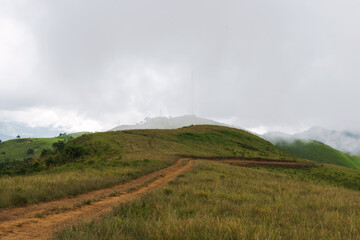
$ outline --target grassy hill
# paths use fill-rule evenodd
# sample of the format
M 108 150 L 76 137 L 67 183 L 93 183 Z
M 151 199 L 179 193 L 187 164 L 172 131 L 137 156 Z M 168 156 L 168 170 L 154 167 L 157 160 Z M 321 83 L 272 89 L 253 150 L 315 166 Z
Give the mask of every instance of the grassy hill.
M 26 162 L 22 165 L 14 165 L 12 170 L 5 166 L 4 172 L 18 174 L 30 173 L 30 175 L 18 176 L 7 178 L 0 178 L 0 196 L 7 196 L 0 199 L 0 208 L 11 205 L 20 205 L 51 200 L 69 195 L 74 195 L 120 183 L 168 166 L 172 164 L 180 158 L 186 156 L 213 157 L 233 157 L 256 158 L 288 160 L 300 160 L 262 139 L 245 131 L 226 127 L 205 125 L 200 125 L 171 130 L 132 130 L 87 134 L 70 140 L 45 154 L 39 159 L 34 162 Z M 13 191 L 14 187 L 19 191 Z
M 198 125 L 196 126 L 170 130 L 136 130 L 118 131 L 89 134 L 82 136 L 85 133 L 78 133 L 52 138 L 29 138 L 9 140 L 0 144 L 0 152 L 5 152 L 7 160 L 22 160 L 32 156 L 27 155 L 27 149 L 34 149 L 35 153 L 35 157 L 39 158 L 42 149 L 51 149 L 53 143 L 72 138 L 81 137 L 69 143 L 72 146 L 81 146 L 90 152 L 84 158 L 93 161 L 103 158 L 112 159 L 121 156 L 128 158 L 138 158 L 142 153 L 143 157 L 159 156 L 164 157 L 179 155 L 211 157 L 233 157 L 262 158 L 292 160 L 294 157 L 275 147 L 270 143 L 260 138 L 245 131 L 226 127 L 205 125 Z M 0 161 L 4 159 L 5 156 L 0 156 Z
M 352 155 L 339 151 L 329 146 L 317 141 L 311 140 L 291 140 L 287 141 L 283 140 L 284 141 L 278 141 L 275 145 L 287 152 L 297 157 L 307 159 L 321 163 L 326 163 L 346 167 L 357 169 L 360 169 L 360 156 Z
M 89 149 L 92 158 L 98 158 L 103 157 L 112 158 L 121 156 L 125 158 L 129 158 L 150 157 L 154 156 L 158 157 L 183 155 L 188 156 L 217 157 L 236 157 L 277 159 L 288 160 L 295 160 L 293 156 L 281 150 L 270 143 L 248 132 L 242 130 L 220 126 L 204 125 L 198 125 L 178 129 L 166 130 L 132 130 L 97 133 L 83 136 L 72 141 L 72 144 L 79 145 Z
M 18 161 L 23 160 L 27 158 L 35 156 L 36 158 L 40 157 L 40 154 L 43 149 L 51 149 L 53 143 L 60 141 L 78 137 L 86 133 L 84 132 L 78 132 L 80 133 L 75 133 L 61 136 L 52 138 L 26 138 L 9 140 L 4 142 L 0 143 L 0 153 L 6 153 L 0 155 L 0 162 L 4 161 L 6 157 L 6 159 L 10 161 Z M 27 154 L 29 148 L 34 150 L 34 154 Z
M 360 233 L 360 223 L 358 219 L 360 212 L 360 175 L 358 170 L 325 164 L 315 164 L 311 167 L 294 169 L 267 167 L 246 168 L 218 162 L 197 159 L 190 171 L 180 175 L 164 186 L 134 201 L 121 204 L 110 213 L 89 223 L 78 223 L 56 233 L 52 239 L 296 239 L 357 239 Z M 171 130 L 134 130 L 87 134 L 60 144 L 31 164 L 39 170 L 30 174 L 0 177 L 0 208 L 12 207 L 58 199 L 112 186 L 123 183 L 168 166 L 184 156 L 195 157 L 233 157 L 304 161 L 286 152 L 266 141 L 245 131 L 226 127 L 203 125 Z

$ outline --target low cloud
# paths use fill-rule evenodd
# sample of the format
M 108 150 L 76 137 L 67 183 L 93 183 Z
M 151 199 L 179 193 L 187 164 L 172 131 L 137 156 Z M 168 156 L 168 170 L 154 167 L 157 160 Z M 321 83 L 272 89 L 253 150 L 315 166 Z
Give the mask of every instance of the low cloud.
M 188 1 L 84 1 L 0 0 L 0 118 L 26 122 L 32 125 L 60 125 L 74 131 L 85 130 L 96 131 L 110 128 L 121 123 L 135 123 L 148 116 L 152 117 L 160 114 L 176 116 L 191 113 L 193 108 L 195 114 L 258 131 L 277 130 L 295 132 L 314 125 L 338 129 L 359 129 L 360 114 L 357 109 L 360 69 L 360 32 L 358 28 L 360 3 L 354 0 L 336 1 L 313 0 L 277 1 Z

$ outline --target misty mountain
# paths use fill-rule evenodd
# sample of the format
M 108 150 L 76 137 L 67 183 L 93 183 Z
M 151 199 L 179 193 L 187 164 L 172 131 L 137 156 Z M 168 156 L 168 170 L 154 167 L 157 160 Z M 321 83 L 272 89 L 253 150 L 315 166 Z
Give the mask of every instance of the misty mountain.
M 161 117 L 149 118 L 145 118 L 145 120 L 135 125 L 121 125 L 116 127 L 112 129 L 109 130 L 111 131 L 126 130 L 135 129 L 173 129 L 180 128 L 185 126 L 194 125 L 209 125 L 230 126 L 225 124 L 211 120 L 203 118 L 200 118 L 194 115 L 183 115 L 185 116 L 173 117 Z
M 273 143 L 285 139 L 290 139 L 295 138 L 291 135 L 286 133 L 274 131 L 275 132 L 268 132 L 262 135 L 257 135 Z
M 322 163 L 326 163 L 360 170 L 360 156 L 356 155 L 347 154 L 333 148 L 321 142 L 314 140 L 307 140 L 297 139 L 289 141 L 290 140 L 276 141 L 275 145 L 286 152 L 291 154 L 300 158 L 307 159 L 317 162 Z
M 299 133 L 291 135 L 285 133 L 277 132 L 269 132 L 261 136 L 270 142 L 275 143 L 281 140 L 288 139 L 311 139 L 319 141 L 323 143 L 341 151 L 353 154 L 360 154 L 360 134 L 355 132 L 330 130 L 320 127 L 312 127 L 306 131 Z
M 19 136 L 23 138 L 27 138 L 31 137 L 33 138 L 40 137 L 53 137 L 58 136 L 61 131 L 63 130 L 49 127 L 31 127 L 23 123 L 15 122 L 0 122 L 0 140 L 4 141 L 16 138 L 17 135 L 21 135 Z

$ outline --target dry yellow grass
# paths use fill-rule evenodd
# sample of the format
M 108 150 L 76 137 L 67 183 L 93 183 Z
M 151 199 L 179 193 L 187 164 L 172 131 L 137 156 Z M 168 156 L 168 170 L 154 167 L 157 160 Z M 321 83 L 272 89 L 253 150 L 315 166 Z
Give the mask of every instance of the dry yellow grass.
M 131 203 L 121 205 L 112 212 L 100 220 L 89 223 L 81 223 L 68 228 L 54 236 L 54 239 L 307 239 L 359 239 L 360 233 L 360 223 L 359 219 L 360 211 L 360 192 L 326 185 L 318 185 L 289 178 L 285 175 L 270 172 L 263 169 L 257 169 L 243 168 L 206 161 L 202 161 L 197 163 L 194 169 L 171 182 L 164 188 Z

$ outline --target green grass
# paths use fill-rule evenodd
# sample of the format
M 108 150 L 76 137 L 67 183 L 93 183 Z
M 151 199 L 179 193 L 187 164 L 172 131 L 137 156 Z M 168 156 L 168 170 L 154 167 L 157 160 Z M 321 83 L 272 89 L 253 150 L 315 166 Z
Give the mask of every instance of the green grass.
M 75 132 L 77 133 L 73 133 L 60 136 L 56 137 L 57 139 L 62 140 L 67 140 L 72 138 L 76 138 L 86 134 L 90 134 L 90 132 Z
M 79 133 L 70 134 L 63 136 L 51 138 L 26 138 L 9 140 L 4 142 L 0 143 L 0 153 L 5 152 L 5 155 L 1 154 L 0 157 L 0 162 L 5 161 L 5 156 L 8 161 L 18 161 L 34 157 L 39 158 L 42 150 L 45 149 L 51 149 L 53 143 L 63 140 L 67 140 L 71 138 L 76 138 L 86 133 L 84 131 Z M 27 154 L 28 149 L 34 149 L 34 156 Z
M 91 150 L 91 158 L 103 158 L 101 157 L 111 158 L 115 155 L 120 155 L 127 159 L 136 158 L 140 155 L 144 157 L 151 156 L 164 156 L 164 157 L 177 155 L 211 157 L 235 157 L 258 158 L 293 160 L 297 158 L 281 150 L 270 143 L 254 135 L 242 130 L 218 126 L 202 125 L 194 126 L 171 130 L 141 130 L 121 131 L 91 134 L 80 137 L 74 140 L 74 144 L 80 145 Z
M 287 177 L 290 179 L 295 179 L 309 182 L 317 184 L 337 186 L 353 190 L 357 190 L 360 191 L 360 171 L 343 167 L 326 164 L 316 166 L 312 168 L 267 168 L 259 167 L 259 169 L 265 169 L 272 172 L 280 174 L 284 174 L 283 177 Z
M 137 177 L 173 164 L 181 155 L 211 157 L 242 157 L 292 160 L 297 159 L 263 139 L 244 131 L 225 127 L 205 126 L 195 126 L 172 130 L 142 130 L 122 131 L 88 134 L 69 140 L 65 145 L 71 149 L 76 148 L 82 148 L 85 155 L 75 158 L 63 154 L 54 150 L 33 164 L 40 164 L 38 169 L 45 169 L 41 172 L 22 176 L 0 177 L 0 207 L 19 206 L 26 204 L 52 200 L 70 195 L 75 195 L 117 184 L 129 179 L 125 170 L 132 166 L 133 175 Z M 46 166 L 46 162 L 49 157 L 54 159 L 55 164 Z M 147 158 L 148 163 L 142 161 Z M 55 159 L 60 159 L 57 163 Z
M 360 155 L 356 155 L 348 154 L 346 153 L 347 156 L 351 158 L 357 167 L 357 169 L 359 169 L 360 171 Z
M 219 163 L 204 161 L 197 161 L 194 168 L 189 172 L 181 175 L 164 187 L 142 197 L 135 201 L 119 205 L 110 213 L 97 220 L 87 223 L 79 223 L 66 228 L 53 236 L 55 240 L 76 239 L 94 240 L 99 239 L 227 239 L 356 239 L 360 236 L 360 222 L 358 217 L 360 213 L 360 192 L 331 186 L 326 183 L 316 184 L 289 178 L 287 173 L 272 172 L 266 169 L 244 168 Z
M 146 159 L 138 161 L 124 162 L 116 164 L 105 162 L 101 164 L 90 167 L 83 165 L 79 166 L 73 165 L 72 168 L 59 168 L 50 170 L 46 172 L 30 175 L 23 176 L 3 177 L 0 178 L 0 208 L 9 207 L 20 206 L 28 204 L 54 200 L 68 196 L 74 196 L 83 193 L 108 187 L 117 184 L 123 183 L 167 166 L 169 162 L 159 161 L 154 161 Z
M 243 239 L 357 239 L 360 234 L 360 223 L 358 219 L 360 212 L 360 182 L 358 170 L 317 163 L 317 167 L 300 169 L 266 168 L 246 168 L 211 161 L 195 160 L 195 165 L 193 169 L 179 176 L 160 189 L 153 191 L 137 200 L 117 206 L 111 213 L 89 223 L 82 223 L 71 226 L 54 235 L 53 239 Z M 304 161 L 286 152 L 266 141 L 245 131 L 226 127 L 203 125 L 171 130 L 134 130 L 88 134 L 67 141 L 63 149 L 55 149 L 45 154 L 34 162 L 42 168 L 41 172 L 18 176 L 0 176 L 0 208 L 18 206 L 52 200 L 68 196 L 72 196 L 122 183 L 168 166 L 184 156 L 213 157 L 236 157 Z M 53 160 L 50 165 L 46 163 L 49 158 Z
M 276 146 L 291 154 L 300 158 L 308 159 L 314 161 L 321 163 L 326 163 L 360 170 L 360 157 L 344 153 L 333 148 L 320 142 L 311 140 L 295 140 L 291 141 L 280 141 L 276 143 Z

